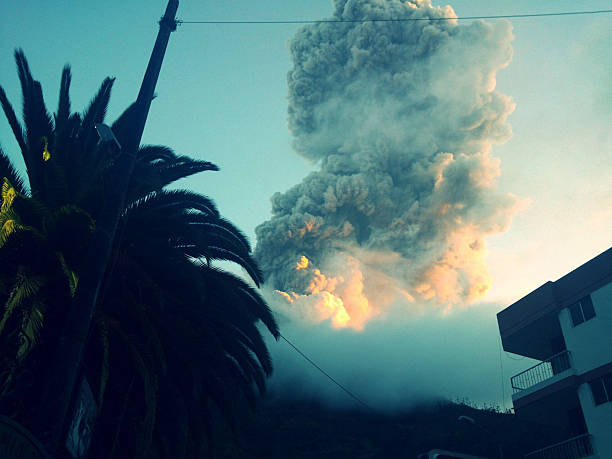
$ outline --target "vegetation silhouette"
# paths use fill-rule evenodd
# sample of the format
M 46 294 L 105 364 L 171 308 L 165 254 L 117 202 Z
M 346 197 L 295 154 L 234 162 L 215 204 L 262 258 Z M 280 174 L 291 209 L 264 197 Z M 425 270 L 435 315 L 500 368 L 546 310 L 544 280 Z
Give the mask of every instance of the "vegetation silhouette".
M 421 453 L 434 449 L 443 449 L 492 458 L 500 458 L 500 447 L 504 458 L 518 458 L 531 451 L 556 441 L 560 433 L 548 426 L 523 419 L 509 412 L 493 407 L 477 407 L 469 403 L 444 400 L 432 400 L 391 412 L 376 412 L 362 409 L 357 405 L 353 408 L 331 408 L 309 398 L 290 398 L 285 394 L 276 394 L 271 391 L 255 413 L 243 412 L 239 425 L 239 442 L 235 441 L 234 434 L 220 426 L 220 432 L 216 435 L 218 455 L 224 458 L 264 458 L 268 459 L 285 458 L 398 458 L 414 459 Z M 468 416 L 476 421 L 476 425 L 460 420 L 460 416 Z
M 245 401 L 252 408 L 272 369 L 271 359 L 258 327 L 260 320 L 276 339 L 280 335 L 273 314 L 255 288 L 241 278 L 211 265 L 212 260 L 231 261 L 244 269 L 257 287 L 263 279 L 245 236 L 233 224 L 221 217 L 212 199 L 183 189 L 167 189 L 175 181 L 205 171 L 217 170 L 215 164 L 176 154 L 168 147 L 146 145 L 137 149 L 137 160 L 100 293 L 82 365 L 99 407 L 99 416 L 89 458 L 129 457 L 134 458 L 198 458 L 211 453 L 214 422 L 219 414 L 234 429 L 235 414 Z M 0 148 L 0 176 L 3 180 L 0 219 L 0 298 L 3 308 L 0 318 L 0 412 L 31 428 L 35 423 L 37 410 L 46 401 L 40 399 L 41 388 L 55 373 L 48 363 L 78 284 L 79 276 L 89 263 L 83 256 L 103 205 L 117 152 L 100 143 L 93 125 L 104 121 L 114 79 L 106 78 L 83 114 L 72 113 L 69 95 L 71 72 L 69 65 L 63 68 L 57 110 L 52 116 L 46 108 L 40 83 L 34 79 L 22 50 L 14 52 L 23 98 L 23 122 L 19 121 L 4 91 L 0 86 L 0 102 L 20 148 L 26 168 L 28 188 L 7 155 Z M 132 105 L 111 125 L 119 144 L 125 145 L 131 133 Z

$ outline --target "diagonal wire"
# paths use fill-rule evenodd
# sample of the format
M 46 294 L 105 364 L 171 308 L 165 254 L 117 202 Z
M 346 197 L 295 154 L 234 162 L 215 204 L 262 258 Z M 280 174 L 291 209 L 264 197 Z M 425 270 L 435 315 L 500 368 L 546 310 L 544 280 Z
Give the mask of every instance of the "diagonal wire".
M 355 400 L 360 404 L 365 407 L 371 411 L 376 413 L 377 411 L 354 394 L 335 379 L 310 358 L 305 354 L 294 344 L 282 334 L 279 333 L 279 336 L 297 352 L 307 361 L 336 385 L 348 395 Z
M 536 13 L 529 13 L 497 15 L 469 16 L 455 17 L 439 17 L 435 18 L 427 17 L 410 18 L 352 19 L 335 19 L 313 20 L 224 20 L 218 21 L 214 20 L 206 21 L 193 21 L 177 20 L 177 25 L 186 24 L 224 24 L 237 25 L 251 24 L 255 25 L 292 24 L 344 23 L 388 22 L 440 21 L 455 20 L 498 19 L 511 19 L 532 18 L 562 16 L 591 15 L 612 13 L 612 9 L 604 10 L 591 10 L 560 12 Z

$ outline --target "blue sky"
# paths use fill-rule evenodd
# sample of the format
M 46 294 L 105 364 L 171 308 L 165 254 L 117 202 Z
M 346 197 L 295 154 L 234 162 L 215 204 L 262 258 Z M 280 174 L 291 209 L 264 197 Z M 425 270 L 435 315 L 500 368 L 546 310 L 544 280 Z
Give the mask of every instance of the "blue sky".
M 512 20 L 515 38 L 513 63 L 498 74 L 498 89 L 512 97 L 518 106 L 508 120 L 514 131 L 513 139 L 491 152 L 502 160 L 500 187 L 530 201 L 528 207 L 517 216 L 509 232 L 490 240 L 490 265 L 494 279 L 492 299 L 514 300 L 541 283 L 561 275 L 609 246 L 612 233 L 612 193 L 607 166 L 612 156 L 611 143 L 612 99 L 610 85 L 612 74 L 610 43 L 612 14 Z M 254 239 L 253 228 L 269 216 L 269 196 L 296 183 L 314 166 L 292 152 L 290 134 L 286 127 L 286 74 L 291 66 L 286 44 L 298 27 L 293 25 L 184 25 L 172 36 L 143 141 L 161 144 L 218 163 L 222 172 L 205 174 L 188 181 L 188 185 L 214 198 L 222 211 Z M 120 2 L 114 0 L 105 2 L 28 2 L 6 1 L 0 7 L 4 25 L 0 32 L 0 81 L 15 104 L 19 104 L 19 89 L 11 54 L 16 46 L 24 49 L 36 77 L 42 81 L 49 108 L 55 109 L 61 67 L 68 61 L 73 67 L 73 109 L 82 109 L 106 75 L 117 77 L 108 118 L 113 119 L 131 102 L 137 92 L 156 33 L 156 21 L 165 10 L 165 0 Z M 182 1 L 177 15 L 184 20 L 317 19 L 331 15 L 331 0 L 252 2 L 239 0 L 222 2 Z M 611 1 L 489 2 L 460 0 L 451 3 L 459 16 L 505 14 L 611 8 Z M 0 142 L 10 154 L 17 153 L 6 121 L 0 123 Z M 522 272 L 523 281 L 516 279 L 515 272 Z
M 488 263 L 494 285 L 485 300 L 496 312 L 546 281 L 556 279 L 609 247 L 612 239 L 612 129 L 612 14 L 514 19 L 514 56 L 510 65 L 498 74 L 497 89 L 513 98 L 517 108 L 508 120 L 514 132 L 509 142 L 493 148 L 492 155 L 501 159 L 500 190 L 518 195 L 525 204 L 507 232 L 490 238 Z M 217 163 L 222 171 L 191 178 L 184 184 L 215 199 L 222 213 L 244 230 L 255 244 L 254 228 L 270 216 L 269 196 L 299 182 L 315 166 L 293 152 L 287 124 L 286 73 L 292 67 L 286 45 L 299 26 L 293 25 L 183 25 L 172 35 L 142 142 L 168 145 L 177 151 Z M 73 68 L 72 98 L 74 111 L 83 109 L 105 76 L 116 77 L 108 120 L 113 120 L 135 98 L 157 31 L 157 21 L 165 9 L 166 0 L 109 0 L 105 2 L 57 0 L 53 2 L 8 0 L 0 3 L 3 26 L 0 30 L 0 83 L 16 106 L 21 102 L 13 55 L 14 48 L 23 47 L 35 77 L 42 82 L 48 107 L 55 111 L 61 67 L 68 62 Z M 331 0 L 297 0 L 203 2 L 182 0 L 177 17 L 186 20 L 314 20 L 328 17 L 332 11 Z M 467 16 L 610 9 L 612 2 L 599 0 L 552 1 L 459 1 L 432 3 L 453 6 L 458 16 Z M 0 144 L 19 164 L 20 158 L 6 121 L 0 121 Z

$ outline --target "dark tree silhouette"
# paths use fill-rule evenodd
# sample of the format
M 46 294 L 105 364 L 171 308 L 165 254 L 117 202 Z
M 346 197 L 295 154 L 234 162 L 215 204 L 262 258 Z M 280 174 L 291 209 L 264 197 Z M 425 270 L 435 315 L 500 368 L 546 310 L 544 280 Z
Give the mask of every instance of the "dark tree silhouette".
M 222 218 L 210 198 L 185 190 L 167 188 L 175 181 L 203 171 L 218 170 L 213 164 L 177 154 L 164 146 L 141 146 L 98 300 L 82 366 L 99 406 L 99 417 L 90 457 L 120 457 L 193 458 L 205 455 L 212 445 L 212 423 L 218 414 L 232 426 L 236 404 L 245 401 L 253 407 L 258 393 L 265 391 L 265 377 L 272 372 L 272 363 L 258 326 L 260 321 L 278 339 L 278 325 L 257 290 L 243 279 L 213 266 L 213 260 L 227 260 L 243 268 L 257 287 L 263 279 L 246 238 L 232 223 Z M 83 114 L 71 113 L 69 93 L 71 74 L 69 66 L 62 71 L 58 109 L 51 117 L 46 108 L 40 83 L 33 78 L 22 50 L 15 53 L 23 100 L 22 124 L 0 86 L 0 102 L 21 151 L 26 166 L 28 189 L 5 153 L 0 150 L 0 178 L 4 178 L 0 219 L 0 300 L 4 307 L 0 321 L 0 411 L 30 426 L 42 401 L 36 398 L 46 379 L 53 377 L 53 369 L 46 366 L 84 265 L 83 253 L 102 207 L 116 154 L 100 144 L 93 125 L 103 122 L 114 80 L 107 77 Z M 131 106 L 111 126 L 119 142 L 123 144 L 130 135 Z

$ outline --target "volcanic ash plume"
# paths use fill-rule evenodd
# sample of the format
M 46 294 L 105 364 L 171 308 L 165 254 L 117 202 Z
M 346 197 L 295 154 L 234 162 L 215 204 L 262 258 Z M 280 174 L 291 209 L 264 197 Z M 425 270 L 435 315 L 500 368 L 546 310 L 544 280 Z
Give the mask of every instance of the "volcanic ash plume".
M 272 219 L 257 227 L 257 257 L 284 311 L 315 322 L 329 319 L 334 326 L 362 329 L 368 320 L 380 314 L 388 304 L 400 299 L 449 308 L 453 304 L 470 302 L 485 295 L 490 282 L 485 263 L 485 236 L 505 231 L 518 207 L 516 197 L 496 191 L 495 179 L 499 174 L 499 161 L 489 155 L 492 144 L 506 141 L 512 133 L 505 120 L 515 107 L 509 98 L 495 90 L 495 73 L 511 61 L 511 26 L 506 22 L 460 24 L 436 18 L 456 16 L 451 7 L 433 7 L 429 0 L 335 0 L 333 19 L 347 20 L 409 18 L 416 21 L 319 23 L 302 27 L 290 43 L 294 67 L 289 73 L 289 127 L 294 136 L 294 149 L 321 167 L 285 193 L 276 193 L 272 198 Z

